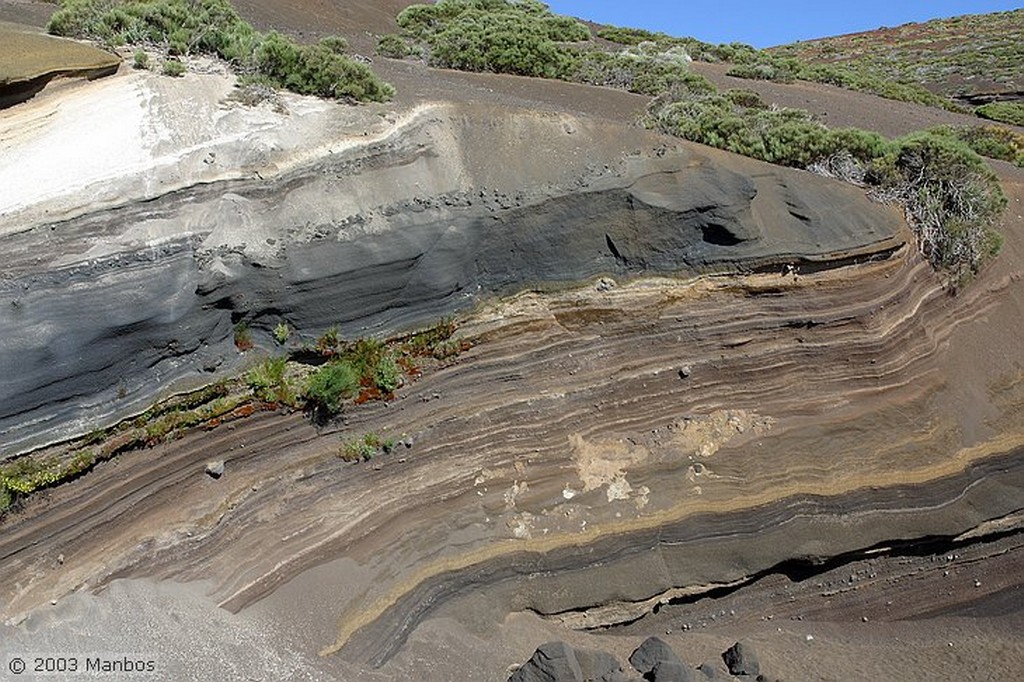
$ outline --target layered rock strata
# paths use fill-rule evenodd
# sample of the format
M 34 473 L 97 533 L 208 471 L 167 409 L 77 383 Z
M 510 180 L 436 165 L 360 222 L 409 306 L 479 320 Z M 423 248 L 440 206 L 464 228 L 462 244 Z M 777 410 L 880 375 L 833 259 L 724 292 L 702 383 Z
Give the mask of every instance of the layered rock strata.
M 386 334 L 470 307 L 487 296 L 532 287 L 568 284 L 602 275 L 617 277 L 815 264 L 889 253 L 905 240 L 897 211 L 869 203 L 859 190 L 817 177 L 681 145 L 619 124 L 525 111 L 440 104 L 394 113 L 382 108 L 351 109 L 292 97 L 254 110 L 233 102 L 226 77 L 190 75 L 183 83 L 147 74 L 128 74 L 1 115 L 2 134 L 11 140 L 0 171 L 4 195 L 0 225 L 6 268 L 0 287 L 0 322 L 6 331 L 0 354 L 0 430 L 8 453 L 108 423 L 145 406 L 170 386 L 202 382 L 238 366 L 231 330 L 238 323 L 251 326 L 263 342 L 282 320 L 310 338 L 336 324 L 344 335 Z

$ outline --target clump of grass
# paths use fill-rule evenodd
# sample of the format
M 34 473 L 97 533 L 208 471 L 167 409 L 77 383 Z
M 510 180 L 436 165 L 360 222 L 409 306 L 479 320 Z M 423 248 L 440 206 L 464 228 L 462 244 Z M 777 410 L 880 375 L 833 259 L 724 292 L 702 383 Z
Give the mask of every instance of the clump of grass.
M 291 335 L 291 330 L 287 323 L 283 322 L 279 322 L 275 327 L 273 331 L 273 335 L 276 342 L 280 345 L 285 345 L 288 341 Z
M 81 450 L 68 457 L 62 458 L 52 457 L 41 460 L 28 456 L 24 456 L 0 466 L 0 516 L 14 507 L 21 500 L 39 490 L 59 484 L 80 475 L 94 466 L 98 458 L 94 450 Z
M 149 57 L 145 50 L 139 48 L 134 52 L 133 59 L 133 68 L 140 70 L 145 70 L 149 68 Z
M 186 71 L 186 67 L 182 62 L 176 59 L 168 59 L 163 62 L 162 71 L 161 71 L 163 75 L 173 77 L 181 77 Z
M 324 357 L 331 357 L 337 354 L 341 340 L 338 328 L 334 326 L 324 332 L 316 341 L 315 349 L 317 353 Z
M 244 321 L 240 321 L 235 324 L 233 332 L 233 340 L 236 347 L 240 352 L 244 352 L 253 348 L 254 345 L 252 340 L 251 333 L 248 323 Z
M 467 343 L 454 337 L 457 327 L 452 317 L 445 317 L 431 327 L 411 335 L 400 341 L 399 347 L 402 354 L 413 357 L 431 357 L 441 360 L 451 357 L 466 349 Z
M 344 361 L 333 361 L 317 369 L 309 378 L 303 394 L 308 406 L 317 417 L 322 419 L 338 412 L 344 399 L 353 396 L 359 388 L 359 375 L 355 368 L 349 363 Z
M 262 402 L 274 404 L 295 405 L 296 401 L 295 393 L 286 374 L 288 366 L 288 358 L 283 356 L 275 358 L 267 358 L 261 362 L 248 373 L 246 377 L 248 384 L 256 398 Z
M 386 438 L 375 432 L 369 432 L 358 438 L 343 442 L 338 451 L 338 456 L 344 461 L 349 462 L 368 461 L 380 453 L 389 454 L 393 451 L 395 444 L 394 439 Z

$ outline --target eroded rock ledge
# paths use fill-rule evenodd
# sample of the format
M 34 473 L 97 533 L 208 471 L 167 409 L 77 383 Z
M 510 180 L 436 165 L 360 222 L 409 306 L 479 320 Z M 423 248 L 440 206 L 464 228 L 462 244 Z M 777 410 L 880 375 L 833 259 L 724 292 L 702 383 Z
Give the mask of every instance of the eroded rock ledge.
M 18 369 L 0 374 L 0 431 L 7 455 L 104 424 L 140 409 L 169 387 L 200 383 L 238 367 L 231 329 L 240 320 L 251 326 L 263 343 L 280 320 L 310 337 L 337 323 L 344 335 L 385 334 L 472 306 L 489 295 L 592 278 L 773 268 L 783 264 L 826 263 L 889 253 L 904 242 L 903 222 L 895 210 L 870 203 L 855 187 L 671 141 L 619 124 L 570 116 L 464 105 L 432 104 L 397 113 L 380 107 L 355 110 L 285 95 L 282 106 L 247 108 L 231 101 L 226 77 L 191 75 L 182 82 L 132 72 L 61 95 L 67 101 L 39 100 L 0 114 L 0 129 L 13 140 L 0 170 L 7 193 L 0 222 L 6 274 L 0 282 L 0 366 Z

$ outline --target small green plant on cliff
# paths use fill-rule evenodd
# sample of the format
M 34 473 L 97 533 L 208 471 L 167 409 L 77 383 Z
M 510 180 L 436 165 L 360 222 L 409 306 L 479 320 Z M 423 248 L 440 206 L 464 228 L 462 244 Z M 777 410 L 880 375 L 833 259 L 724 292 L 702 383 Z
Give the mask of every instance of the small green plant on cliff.
M 288 364 L 287 357 L 268 358 L 264 360 L 246 374 L 247 382 L 256 398 L 266 403 L 276 403 L 291 405 L 295 403 L 295 395 L 290 382 L 286 375 Z
M 457 328 L 454 319 L 450 317 L 444 317 L 437 324 L 403 339 L 399 345 L 402 354 L 412 356 L 431 356 L 440 360 L 450 356 L 462 349 L 462 342 L 454 338 Z
M 374 369 L 373 376 L 373 381 L 376 387 L 385 395 L 391 394 L 401 386 L 402 382 L 402 373 L 394 357 L 390 354 L 381 358 Z
M 358 389 L 359 372 L 349 363 L 344 361 L 333 361 L 321 367 L 310 376 L 303 395 L 309 407 L 316 418 L 323 419 L 335 414 L 340 410 L 343 400 L 354 395 Z
M 368 461 L 378 454 L 389 454 L 393 451 L 395 444 L 393 439 L 382 437 L 379 433 L 369 432 L 358 438 L 343 442 L 338 451 L 338 456 L 343 460 L 349 462 Z
M 239 351 L 243 352 L 252 349 L 254 344 L 252 340 L 251 333 L 248 323 L 243 320 L 241 320 L 235 324 L 233 332 L 233 338 L 234 344 Z
M 52 457 L 40 460 L 29 456 L 23 456 L 0 466 L 0 515 L 9 510 L 20 500 L 39 490 L 50 487 L 78 476 L 91 468 L 97 461 L 97 454 L 91 450 L 81 450 L 61 459 Z
M 253 80 L 266 82 L 298 93 L 361 101 L 386 101 L 394 95 L 393 88 L 379 79 L 367 65 L 356 61 L 343 53 L 348 48 L 343 39 L 330 36 L 313 45 L 300 45 L 274 32 L 265 36 L 241 19 L 228 0 L 63 0 L 60 7 L 51 18 L 47 30 L 57 35 L 98 40 L 110 46 L 147 44 L 161 47 L 171 56 L 206 54 L 218 57 L 233 64 L 239 73 Z M 168 59 L 163 68 L 169 75 L 181 68 Z
M 279 322 L 275 327 L 273 331 L 273 335 L 276 342 L 280 345 L 285 345 L 288 341 L 291 335 L 291 330 L 287 323 L 283 322 Z
M 317 352 L 324 357 L 330 357 L 334 355 L 338 352 L 339 345 L 341 341 L 339 331 L 335 325 L 324 332 L 321 336 L 317 338 L 315 347 Z

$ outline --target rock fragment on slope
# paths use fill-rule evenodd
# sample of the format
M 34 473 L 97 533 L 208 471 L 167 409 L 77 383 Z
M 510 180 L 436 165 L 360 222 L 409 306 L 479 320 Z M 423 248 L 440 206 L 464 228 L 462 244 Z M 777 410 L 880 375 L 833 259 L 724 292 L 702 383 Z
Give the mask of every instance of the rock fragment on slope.
M 756 652 L 750 644 L 745 642 L 737 642 L 724 653 L 722 657 L 731 674 L 738 676 L 748 676 L 755 677 L 760 674 L 760 667 L 758 657 Z
M 694 678 L 692 669 L 681 660 L 666 642 L 657 637 L 652 636 L 647 639 L 634 651 L 629 660 L 630 664 L 649 680 L 661 682 L 692 682 Z
M 509 682 L 584 682 L 583 674 L 575 652 L 567 643 L 559 641 L 544 643 L 536 649 L 531 659 L 518 670 L 509 678 Z

